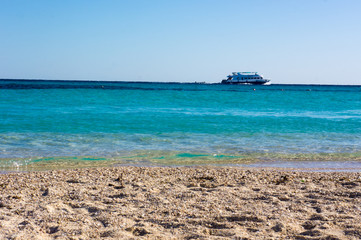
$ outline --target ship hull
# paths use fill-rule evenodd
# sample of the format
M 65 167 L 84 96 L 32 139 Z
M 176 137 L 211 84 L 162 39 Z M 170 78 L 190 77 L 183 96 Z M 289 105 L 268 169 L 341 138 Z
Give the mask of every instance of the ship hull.
M 220 83 L 224 84 L 228 84 L 245 85 L 266 85 L 270 84 L 270 83 L 269 79 L 268 81 L 232 81 L 224 80 Z

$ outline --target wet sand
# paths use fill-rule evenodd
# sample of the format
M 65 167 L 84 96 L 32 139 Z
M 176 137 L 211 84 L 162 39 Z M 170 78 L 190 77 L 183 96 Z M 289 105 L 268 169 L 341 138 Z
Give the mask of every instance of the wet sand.
M 140 167 L 116 167 L 112 168 L 102 168 L 21 173 L 0 174 L 0 239 L 226 239 L 361 239 L 361 172 L 307 172 L 221 167 L 178 168 Z

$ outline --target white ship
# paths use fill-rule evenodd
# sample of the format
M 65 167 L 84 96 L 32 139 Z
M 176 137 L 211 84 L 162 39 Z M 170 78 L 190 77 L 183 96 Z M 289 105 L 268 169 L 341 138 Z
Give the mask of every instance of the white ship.
M 227 79 L 222 80 L 221 84 L 252 84 L 257 85 L 270 84 L 270 80 L 266 79 L 264 79 L 262 75 L 261 75 L 256 72 L 233 72 L 232 75 L 228 75 L 227 78 Z

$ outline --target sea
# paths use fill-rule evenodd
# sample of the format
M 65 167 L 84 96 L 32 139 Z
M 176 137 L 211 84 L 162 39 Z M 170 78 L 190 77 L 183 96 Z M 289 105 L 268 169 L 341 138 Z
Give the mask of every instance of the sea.
M 218 166 L 273 167 L 349 171 L 361 171 L 361 86 L 321 85 L 298 85 L 274 84 L 265 86 L 188 83 L 77 81 L 31 80 L 11 80 L 1 79 L 0 84 L 0 172 L 83 168 L 88 167 L 121 166 Z

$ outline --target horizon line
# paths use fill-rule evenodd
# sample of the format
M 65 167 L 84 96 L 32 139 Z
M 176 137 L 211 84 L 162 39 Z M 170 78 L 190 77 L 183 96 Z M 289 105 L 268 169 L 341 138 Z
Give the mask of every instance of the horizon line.
M 0 81 L 44 81 L 65 82 L 102 82 L 107 83 L 105 82 L 112 83 L 143 83 L 164 84 L 201 84 L 210 85 L 215 84 L 213 85 L 221 84 L 221 82 L 203 82 L 205 81 L 200 82 L 196 81 L 185 82 L 155 81 L 147 81 L 141 80 L 143 81 L 135 80 L 96 80 L 74 79 L 48 79 L 36 78 L 32 79 L 20 78 L 0 78 Z M 360 84 L 334 84 L 314 83 L 310 84 L 306 83 L 272 83 L 269 85 L 298 85 L 319 86 L 361 86 Z

